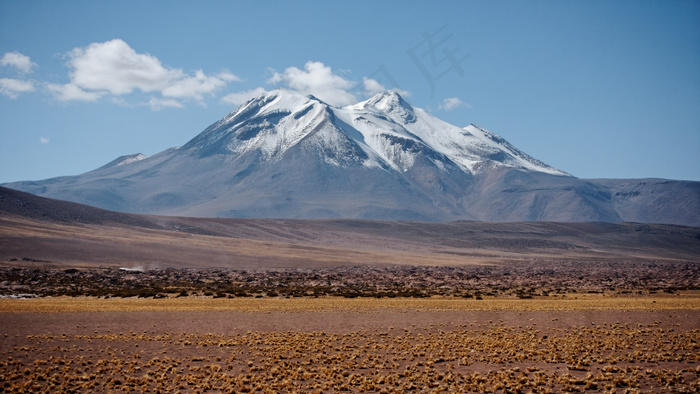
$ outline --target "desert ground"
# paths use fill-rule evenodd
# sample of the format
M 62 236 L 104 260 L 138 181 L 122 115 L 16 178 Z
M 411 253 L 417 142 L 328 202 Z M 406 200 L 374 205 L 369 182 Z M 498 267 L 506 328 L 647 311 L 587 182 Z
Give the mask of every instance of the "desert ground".
M 700 229 L 682 226 L 596 223 L 439 223 L 326 220 L 255 220 L 180 218 L 130 215 L 34 197 L 0 188 L 0 392 L 408 392 L 700 392 Z
M 216 299 L 201 297 L 159 299 L 117 298 L 106 299 L 58 297 L 0 301 L 0 389 L 11 392 L 405 392 L 696 392 L 700 389 L 700 297 L 697 293 L 652 297 L 606 297 L 598 295 L 551 302 L 529 299 L 445 299 L 311 298 L 290 299 L 254 298 Z

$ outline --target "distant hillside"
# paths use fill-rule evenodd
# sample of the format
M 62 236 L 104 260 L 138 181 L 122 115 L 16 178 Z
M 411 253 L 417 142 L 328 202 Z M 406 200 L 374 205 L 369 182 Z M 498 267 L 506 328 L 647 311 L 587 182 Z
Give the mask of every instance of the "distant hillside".
M 158 228 L 155 224 L 136 215 L 115 212 L 77 203 L 40 197 L 35 195 L 0 186 L 0 215 L 16 215 L 31 219 L 68 224 L 120 224 L 131 226 Z
M 395 265 L 454 266 L 476 264 L 517 264 L 521 261 L 579 262 L 604 261 L 616 263 L 679 261 L 697 264 L 700 260 L 700 227 L 631 223 L 581 223 L 525 222 L 497 223 L 465 221 L 452 222 L 378 221 L 342 219 L 307 220 L 291 219 L 227 219 L 151 216 L 116 213 L 77 204 L 43 198 L 0 187 L 0 264 L 52 264 L 76 266 L 116 266 L 208 268 L 219 267 L 241 269 L 338 267 L 360 265 L 378 266 Z

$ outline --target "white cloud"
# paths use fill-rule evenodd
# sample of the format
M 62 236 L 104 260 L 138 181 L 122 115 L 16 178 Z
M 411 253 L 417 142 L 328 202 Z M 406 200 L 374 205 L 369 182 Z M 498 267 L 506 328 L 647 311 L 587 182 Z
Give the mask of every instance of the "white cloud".
M 289 67 L 282 73 L 275 72 L 272 77 L 268 79 L 268 83 L 273 84 L 283 83 L 289 88 L 303 94 L 312 95 L 332 105 L 341 106 L 352 104 L 358 101 L 356 97 L 348 91 L 356 84 L 354 82 L 347 80 L 339 75 L 333 73 L 331 67 L 327 66 L 320 62 L 309 61 L 305 65 L 303 70 L 293 67 Z
M 35 91 L 35 83 L 31 80 L 11 78 L 0 78 L 0 94 L 4 95 L 12 99 L 17 98 L 19 93 L 25 93 Z M 0 59 L 0 65 L 14 67 L 20 72 L 22 78 L 25 74 L 31 73 L 33 68 L 37 66 L 29 57 L 18 52 L 7 52 Z
M 228 82 L 241 80 L 237 77 L 229 72 L 220 73 L 214 76 L 206 76 L 202 70 L 198 70 L 193 77 L 183 77 L 173 81 L 166 87 L 161 92 L 164 97 L 168 97 L 184 99 L 194 99 L 198 101 L 202 101 L 204 95 L 225 87 Z
M 85 90 L 106 91 L 114 95 L 118 95 L 131 93 L 135 89 L 139 89 L 145 92 L 151 92 L 165 88 L 170 80 L 180 77 L 181 70 L 167 70 L 156 57 L 146 54 L 138 54 L 126 43 L 118 38 L 104 43 L 92 43 L 86 48 L 74 48 L 69 55 L 68 67 L 72 68 L 71 75 L 71 83 Z
M 377 81 L 368 77 L 364 77 L 363 80 L 364 91 L 364 95 L 368 96 L 372 96 L 378 93 L 386 90 L 384 86 Z
M 96 101 L 107 93 L 104 92 L 89 92 L 82 89 L 78 86 L 74 84 L 58 85 L 60 84 L 47 84 L 46 86 L 49 91 L 53 93 L 55 98 L 61 101 L 69 101 L 73 100 L 86 101 Z
M 364 91 L 363 92 L 364 95 L 369 97 L 381 92 L 387 90 L 382 84 L 372 78 L 364 77 L 363 80 Z M 411 93 L 405 90 L 393 87 L 393 90 L 400 94 L 402 97 L 407 98 L 411 96 Z
M 0 65 L 5 66 L 11 66 L 16 68 L 23 73 L 27 74 L 32 72 L 32 68 L 37 67 L 37 64 L 31 61 L 30 57 L 27 56 L 18 52 L 9 52 L 4 54 L 0 60 Z
M 45 137 L 40 137 L 39 140 L 40 143 L 44 144 L 48 144 L 50 141 L 50 139 Z
M 460 99 L 456 97 L 450 97 L 452 98 L 447 98 L 442 101 L 438 108 L 444 110 L 453 110 L 462 107 L 467 108 L 471 108 L 471 106 Z
M 156 110 L 168 107 L 183 107 L 189 100 L 204 105 L 205 97 L 225 88 L 228 83 L 242 80 L 227 70 L 209 76 L 201 69 L 189 74 L 180 69 L 165 67 L 157 57 L 147 53 L 139 53 L 121 39 L 114 39 L 109 41 L 92 43 L 85 47 L 75 48 L 67 54 L 66 65 L 69 69 L 69 82 L 64 84 L 41 82 L 42 87 L 60 101 L 82 101 L 93 102 L 104 98 L 123 106 L 147 105 Z M 349 71 L 335 71 L 321 62 L 308 61 L 303 68 L 289 67 L 281 73 L 274 71 L 266 83 L 275 84 L 306 95 L 313 95 L 332 105 L 341 106 L 357 103 L 357 96 L 371 96 L 386 89 L 376 80 L 365 77 L 360 84 L 345 78 Z M 0 78 L 0 94 L 15 98 L 21 93 L 34 91 L 38 82 L 22 79 Z M 37 65 L 29 57 L 18 52 L 7 52 L 0 59 L 0 65 L 13 67 L 25 74 L 32 72 Z M 222 103 L 238 105 L 267 91 L 264 87 L 231 93 L 221 98 Z M 147 101 L 134 104 L 129 102 L 128 95 L 139 92 L 147 94 Z M 410 92 L 394 89 L 405 97 L 410 96 Z M 447 100 L 444 108 L 452 109 L 455 105 Z
M 232 93 L 225 96 L 220 99 L 224 103 L 239 106 L 251 99 L 259 96 L 266 92 L 265 88 L 260 87 L 250 90 Z
M 145 93 L 160 93 L 163 98 L 187 100 L 203 101 L 204 95 L 211 94 L 225 86 L 229 82 L 241 80 L 236 76 L 227 71 L 208 77 L 201 69 L 190 76 L 180 69 L 175 69 L 164 67 L 159 59 L 149 54 L 138 53 L 120 38 L 101 43 L 93 43 L 84 48 L 76 48 L 69 52 L 67 65 L 71 70 L 69 83 L 59 88 L 57 84 L 49 87 L 59 100 L 74 100 L 93 101 L 104 95 L 122 96 L 138 90 Z M 166 103 L 166 106 L 182 106 L 181 101 L 156 99 L 156 103 Z
M 369 97 L 386 90 L 384 86 L 373 78 L 363 77 L 361 88 L 354 82 L 346 79 L 339 74 L 349 74 L 349 70 L 336 73 L 329 67 L 320 62 L 308 61 L 303 70 L 293 67 L 289 67 L 282 74 L 272 69 L 268 69 L 272 74 L 267 80 L 267 84 L 282 84 L 286 88 L 307 95 L 313 95 L 332 105 L 341 106 L 357 103 L 356 95 Z M 251 99 L 259 96 L 267 91 L 263 86 L 248 90 L 231 93 L 221 98 L 221 102 L 238 106 Z M 410 92 L 395 88 L 393 89 L 404 97 L 410 97 Z
M 0 78 L 0 93 L 13 99 L 17 97 L 19 93 L 25 93 L 34 91 L 35 89 L 34 83 L 31 81 L 22 80 L 6 78 Z
M 180 102 L 174 99 L 162 99 L 151 97 L 148 104 L 152 110 L 159 110 L 167 107 L 176 108 L 182 108 L 184 105 Z

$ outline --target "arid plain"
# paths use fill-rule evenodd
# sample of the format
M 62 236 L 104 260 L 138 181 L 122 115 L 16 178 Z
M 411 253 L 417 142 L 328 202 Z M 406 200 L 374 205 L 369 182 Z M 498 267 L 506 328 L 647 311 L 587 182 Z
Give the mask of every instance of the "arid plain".
M 700 390 L 700 229 L 680 226 L 596 223 L 437 223 L 330 220 L 255 220 L 155 217 L 115 213 L 1 189 L 0 194 L 0 362 L 0 390 L 7 392 L 409 392 L 695 392 Z

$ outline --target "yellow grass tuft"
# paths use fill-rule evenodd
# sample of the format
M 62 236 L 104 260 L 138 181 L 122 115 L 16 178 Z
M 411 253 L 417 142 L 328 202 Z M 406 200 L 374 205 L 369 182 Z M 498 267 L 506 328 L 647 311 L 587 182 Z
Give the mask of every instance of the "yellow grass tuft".
M 226 298 L 218 299 L 191 297 L 155 299 L 145 298 L 123 298 L 100 299 L 85 297 L 52 297 L 21 300 L 15 299 L 0 299 L 0 313 L 19 313 L 110 312 L 163 311 L 227 311 L 260 312 L 283 311 L 292 312 L 346 310 L 359 311 L 369 311 L 381 309 L 428 311 L 533 311 L 640 310 L 700 310 L 700 294 L 690 292 L 669 296 L 647 297 L 612 297 L 599 294 L 580 294 L 559 298 L 516 299 L 488 298 L 483 299 L 439 298 L 435 297 L 426 299 L 402 298 L 385 299 L 365 298 L 342 298 L 338 297 L 282 299 L 274 298 Z

